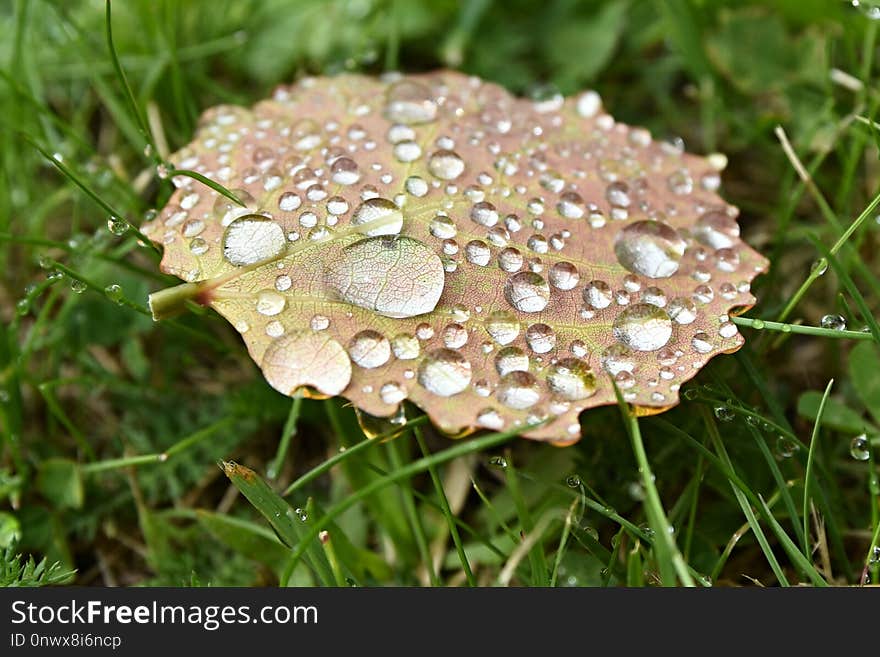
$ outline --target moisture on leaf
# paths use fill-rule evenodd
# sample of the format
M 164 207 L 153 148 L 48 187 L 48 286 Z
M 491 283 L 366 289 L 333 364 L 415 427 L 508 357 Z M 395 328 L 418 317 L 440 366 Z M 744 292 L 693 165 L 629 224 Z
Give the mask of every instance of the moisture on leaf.
M 342 395 L 368 414 L 390 417 L 406 399 L 424 409 L 438 426 L 451 433 L 476 428 L 502 430 L 545 422 L 524 432 L 525 436 L 565 444 L 580 438 L 579 413 L 588 407 L 616 403 L 613 380 L 626 401 L 649 413 L 677 404 L 679 388 L 716 354 L 736 350 L 743 342 L 728 314 L 754 304 L 749 282 L 766 267 L 766 260 L 741 241 L 734 208 L 717 196 L 720 158 L 701 158 L 652 139 L 648 131 L 614 122 L 594 92 L 534 101 L 515 98 L 496 85 L 449 71 L 414 76 L 307 78 L 249 109 L 222 105 L 205 112 L 196 139 L 173 157 L 174 166 L 197 171 L 227 187 L 245 207 L 185 176 L 172 176 L 177 189 L 162 212 L 143 231 L 164 247 L 163 270 L 192 283 L 179 293 L 214 308 L 237 328 L 269 383 L 284 394 Z M 152 299 L 155 313 L 176 297 L 166 291 Z

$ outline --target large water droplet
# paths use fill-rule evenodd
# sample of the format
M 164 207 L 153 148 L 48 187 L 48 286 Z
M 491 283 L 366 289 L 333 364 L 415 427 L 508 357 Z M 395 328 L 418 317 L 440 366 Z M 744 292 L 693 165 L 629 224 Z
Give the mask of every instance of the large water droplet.
M 285 249 L 286 241 L 283 228 L 276 222 L 262 215 L 250 214 L 236 219 L 229 224 L 223 236 L 223 250 L 224 256 L 232 265 L 243 266 L 251 265 L 270 260 L 278 256 Z
M 403 79 L 394 83 L 389 87 L 386 98 L 385 115 L 388 120 L 398 123 L 409 124 L 421 124 L 431 122 L 435 120 L 438 108 L 430 89 L 425 85 L 414 80 Z
M 375 197 L 365 201 L 355 210 L 351 220 L 352 226 L 358 227 L 358 231 L 372 237 L 382 235 L 398 235 L 403 227 L 403 215 L 399 207 L 391 201 L 380 197 Z
M 467 388 L 471 379 L 471 365 L 459 352 L 444 348 L 440 348 L 427 353 L 424 359 L 420 362 L 417 375 L 418 382 L 428 391 L 443 397 L 450 397 L 461 392 Z
M 348 352 L 353 362 L 366 369 L 372 369 L 385 364 L 391 357 L 391 346 L 389 340 L 379 332 L 372 330 L 363 330 L 354 335 L 348 344 Z
M 615 319 L 613 325 L 613 333 L 616 339 L 630 348 L 639 351 L 654 351 L 667 344 L 672 334 L 672 323 L 666 311 L 652 304 L 640 303 L 631 306 L 622 311 Z
M 633 222 L 621 231 L 615 241 L 614 250 L 620 264 L 629 271 L 652 278 L 664 278 L 672 276 L 679 269 L 679 264 L 686 248 L 686 243 L 672 227 L 664 223 L 651 220 Z
M 270 343 L 263 357 L 261 366 L 266 379 L 272 387 L 286 395 L 292 395 L 299 387 L 308 385 L 327 395 L 338 395 L 348 386 L 352 373 L 351 361 L 342 346 L 325 332 L 318 333 L 305 330 L 288 333 Z
M 415 316 L 433 311 L 443 291 L 445 275 L 442 263 L 437 255 L 422 242 L 409 237 L 373 237 L 361 240 L 343 249 L 339 258 L 327 263 L 324 270 L 324 284 L 335 297 L 359 307 L 369 309 L 387 317 L 399 318 Z
M 550 389 L 558 396 L 565 400 L 574 401 L 585 399 L 596 393 L 596 382 L 594 374 L 588 364 L 579 359 L 570 357 L 562 359 L 550 367 L 547 377 L 547 383 Z
M 547 305 L 550 298 L 550 289 L 543 277 L 536 273 L 528 271 L 524 271 L 513 275 L 508 280 L 504 289 L 505 297 L 512 306 L 521 312 L 541 312 Z
M 500 402 L 509 408 L 520 410 L 530 408 L 540 400 L 541 394 L 536 378 L 529 372 L 516 370 L 503 376 L 496 391 L 496 395 Z

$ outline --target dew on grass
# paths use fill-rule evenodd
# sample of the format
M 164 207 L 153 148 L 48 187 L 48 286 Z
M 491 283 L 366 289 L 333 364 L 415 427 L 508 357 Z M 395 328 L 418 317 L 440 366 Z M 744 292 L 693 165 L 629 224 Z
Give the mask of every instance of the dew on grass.
M 860 434 L 852 439 L 850 443 L 850 454 L 853 459 L 860 461 L 867 461 L 870 457 L 870 445 L 866 434 Z

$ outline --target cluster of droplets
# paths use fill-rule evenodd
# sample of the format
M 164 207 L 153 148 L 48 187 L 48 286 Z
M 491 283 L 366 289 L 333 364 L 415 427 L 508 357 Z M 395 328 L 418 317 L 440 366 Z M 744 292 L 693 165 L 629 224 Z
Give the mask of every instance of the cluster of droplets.
M 223 106 L 206 114 L 196 143 L 174 158 L 177 166 L 198 171 L 232 188 L 227 196 L 208 191 L 170 170 L 166 174 L 179 189 L 168 206 L 144 228 L 154 241 L 185 246 L 176 273 L 189 280 L 209 278 L 239 267 L 242 272 L 271 272 L 268 286 L 217 292 L 217 300 L 239 311 L 242 291 L 252 302 L 256 320 L 238 318 L 234 326 L 247 337 L 259 332 L 272 340 L 261 361 L 268 380 L 285 393 L 307 384 L 328 395 L 349 391 L 379 412 L 413 396 L 417 401 L 466 394 L 483 400 L 470 423 L 496 430 L 514 423 L 538 423 L 560 414 L 572 419 L 595 398 L 613 402 L 609 374 L 628 401 L 655 406 L 673 404 L 679 387 L 718 350 L 736 348 L 740 339 L 726 308 L 750 303 L 749 281 L 763 265 L 741 244 L 735 211 L 710 194 L 719 186 L 724 157 L 687 158 L 680 143 L 655 143 L 647 131 L 618 124 L 603 111 L 598 95 L 591 91 L 567 101 L 557 93 L 543 91 L 531 100 L 515 100 L 499 88 L 465 76 L 444 74 L 417 78 L 389 75 L 378 86 L 361 78 L 306 79 L 251 111 Z M 563 439 L 579 436 L 577 421 L 568 421 Z M 308 307 L 305 321 L 289 321 Z

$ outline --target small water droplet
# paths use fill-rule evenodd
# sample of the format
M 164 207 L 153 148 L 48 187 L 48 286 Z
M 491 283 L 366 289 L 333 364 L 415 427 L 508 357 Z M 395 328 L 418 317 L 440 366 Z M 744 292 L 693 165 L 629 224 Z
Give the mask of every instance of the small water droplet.
M 838 331 L 842 331 L 846 329 L 847 324 L 845 319 L 843 316 L 836 314 L 825 314 L 820 321 L 820 326 L 823 328 Z
M 78 279 L 72 279 L 70 285 L 71 291 L 77 294 L 82 294 L 88 287 L 86 283 Z
M 562 358 L 550 367 L 547 376 L 547 384 L 551 391 L 563 399 L 573 401 L 585 399 L 596 393 L 596 379 L 591 369 L 587 363 L 577 358 Z
M 393 122 L 411 125 L 428 123 L 434 121 L 437 115 L 438 107 L 431 91 L 426 85 L 416 81 L 407 79 L 402 79 L 392 84 L 388 89 L 386 97 L 385 112 L 386 118 Z
M 113 235 L 121 236 L 129 231 L 131 227 L 129 223 L 124 219 L 111 215 L 109 218 L 107 223 L 108 229 Z
M 530 408 L 540 400 L 541 394 L 536 378 L 530 372 L 515 370 L 503 376 L 500 381 L 495 395 L 503 405 L 516 410 L 522 410 Z
M 428 170 L 436 177 L 443 180 L 453 180 L 457 178 L 464 172 L 465 164 L 461 157 L 453 151 L 449 150 L 438 150 L 431 155 L 428 161 Z
M 348 345 L 348 352 L 353 362 L 365 369 L 372 369 L 385 364 L 391 357 L 391 348 L 389 340 L 379 332 L 372 330 L 363 330 L 354 335 Z
M 850 454 L 855 460 L 862 461 L 867 461 L 870 457 L 870 445 L 866 434 L 860 434 L 852 439 L 850 446 Z
M 520 326 L 517 320 L 512 314 L 505 311 L 494 311 L 487 317 L 485 326 L 488 333 L 496 342 L 502 345 L 506 345 L 513 341 L 519 334 L 520 330 Z
M 358 227 L 359 231 L 369 236 L 392 235 L 399 234 L 403 226 L 404 217 L 400 209 L 390 200 L 376 196 L 365 201 L 354 211 L 351 222 L 352 226 Z
M 506 299 L 513 307 L 522 312 L 541 312 L 547 305 L 550 298 L 550 289 L 543 277 L 536 273 L 528 271 L 524 271 L 513 275 L 508 280 L 504 289 Z
M 779 434 L 776 441 L 776 455 L 779 457 L 784 459 L 792 457 L 799 449 L 799 445 L 793 440 L 788 437 Z
M 717 419 L 723 422 L 729 422 L 735 419 L 735 414 L 733 410 L 726 406 L 719 406 L 714 408 L 714 414 Z
M 119 284 L 110 284 L 104 288 L 104 292 L 107 298 L 116 303 L 120 305 L 124 302 L 123 290 Z

